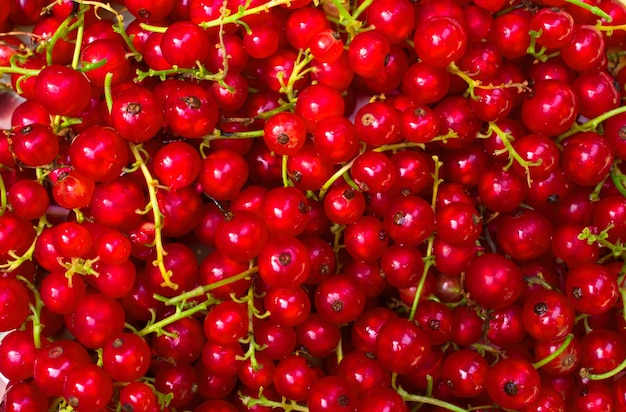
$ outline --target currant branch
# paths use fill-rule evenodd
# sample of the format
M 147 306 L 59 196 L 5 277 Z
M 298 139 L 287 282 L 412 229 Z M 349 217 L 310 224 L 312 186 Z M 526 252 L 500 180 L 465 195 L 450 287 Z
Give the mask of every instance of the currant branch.
M 158 77 L 162 81 L 166 80 L 169 76 L 178 75 L 199 80 L 216 81 L 222 81 L 225 74 L 223 71 L 216 74 L 208 72 L 206 68 L 199 62 L 197 62 L 197 68 L 181 68 L 175 65 L 169 69 L 159 70 L 150 69 L 146 71 L 138 70 L 136 72 L 137 76 L 134 81 L 140 82 L 149 77 Z
M 239 24 L 241 19 L 247 16 L 269 11 L 269 9 L 282 5 L 289 5 L 292 0 L 271 0 L 261 5 L 250 8 L 251 0 L 248 0 L 245 5 L 239 7 L 237 11 L 231 14 L 228 9 L 224 8 L 222 14 L 217 18 L 213 20 L 200 23 L 199 26 L 205 29 L 213 27 L 218 27 L 233 23 L 234 24 Z M 167 28 L 142 23 L 141 26 L 144 30 L 160 33 L 164 33 Z
M 625 176 L 618 165 L 622 162 L 620 159 L 616 159 L 613 164 L 609 175 L 615 187 L 622 195 L 626 197 L 626 174 Z
M 154 295 L 154 298 L 168 305 L 177 305 L 183 302 L 202 296 L 207 295 L 208 298 L 211 298 L 210 293 L 211 291 L 237 281 L 245 279 L 249 279 L 258 272 L 258 267 L 253 265 L 252 260 L 249 269 L 238 274 L 207 285 L 202 285 L 183 293 L 177 295 L 171 298 L 164 298 L 159 295 Z
M 409 320 L 413 321 L 415 317 L 420 298 L 428 276 L 428 272 L 435 261 L 433 254 L 434 239 L 436 235 L 432 234 L 428 239 L 427 243 L 426 254 L 423 259 L 424 263 L 423 271 L 414 296 L 409 315 Z M 435 213 L 435 208 L 439 185 L 444 181 L 440 177 L 440 170 L 443 164 L 439 159 L 437 155 L 433 155 L 432 158 L 435 166 L 433 174 L 433 191 L 431 199 L 431 207 Z
M 191 316 L 199 312 L 207 310 L 209 306 L 214 304 L 218 301 L 213 299 L 209 299 L 197 304 L 187 309 L 182 309 L 186 302 L 183 302 L 177 306 L 175 312 L 171 315 L 164 318 L 158 321 L 151 321 L 143 328 L 137 331 L 137 335 L 142 337 L 152 333 L 164 334 L 163 328 L 177 321 Z
M 63 258 L 58 258 L 60 265 L 66 269 L 65 275 L 68 280 L 68 284 L 71 288 L 73 286 L 72 282 L 72 278 L 75 274 L 98 277 L 99 273 L 93 269 L 93 264 L 99 261 L 99 257 L 92 259 L 85 259 L 77 257 L 72 257 L 69 262 L 63 261 Z
M 137 61 L 141 61 L 144 57 L 137 50 L 132 40 L 125 30 L 124 15 L 117 10 L 109 3 L 104 3 L 96 1 L 86 0 L 74 0 L 82 5 L 93 7 L 94 13 L 98 19 L 102 19 L 98 12 L 104 10 L 110 13 L 115 17 L 116 21 L 112 26 L 113 31 L 122 37 L 128 50 L 130 51 L 130 55 Z M 76 42 L 79 44 L 83 42 Z
M 612 20 L 611 16 L 606 13 L 599 7 L 588 4 L 581 0 L 566 0 L 564 1 L 571 4 L 586 10 L 610 23 Z
M 75 46 L 74 49 L 71 63 L 71 67 L 75 70 L 79 67 L 79 62 L 82 46 L 84 34 L 84 12 L 80 13 L 79 12 L 76 32 Z M 52 48 L 48 49 L 51 50 Z
M 539 51 L 536 50 L 536 39 L 541 36 L 541 30 L 538 32 L 532 30 L 529 31 L 530 39 L 530 43 L 527 49 L 527 54 L 531 55 L 536 59 L 541 62 L 545 62 L 551 58 L 559 54 L 559 51 L 548 55 L 545 53 L 548 49 L 545 47 L 543 45 Z
M 43 231 L 47 227 L 51 226 L 44 215 L 40 217 L 37 226 L 35 230 L 36 232 L 35 238 L 29 247 L 24 253 L 23 255 L 19 256 L 13 251 L 9 251 L 9 255 L 12 259 L 6 263 L 0 265 L 0 270 L 7 272 L 12 272 L 19 268 L 24 262 L 32 260 L 36 242 L 39 236 Z
M 293 69 L 285 84 L 281 71 L 279 74 L 279 79 L 281 83 L 281 87 L 280 92 L 286 94 L 289 102 L 294 102 L 296 99 L 294 87 L 295 83 L 302 78 L 303 75 L 307 73 L 308 69 L 306 68 L 313 58 L 313 57 L 309 49 L 305 50 L 300 49 L 296 58 Z
M 626 357 L 620 364 L 613 369 L 604 373 L 598 374 L 592 374 L 590 369 L 585 368 L 581 368 L 580 372 L 580 376 L 584 379 L 595 380 L 602 380 L 607 379 L 613 377 L 617 375 L 625 369 L 626 369 Z
M 401 387 L 397 385 L 396 378 L 397 380 L 397 376 L 395 373 L 392 377 L 392 386 L 396 391 L 405 401 L 412 402 L 417 402 L 423 404 L 427 404 L 440 407 L 450 411 L 457 412 L 468 412 L 468 410 L 458 406 L 445 401 L 434 398 L 430 396 L 419 395 L 411 394 Z
M 33 342 L 36 348 L 41 348 L 41 333 L 45 325 L 41 324 L 41 312 L 44 306 L 40 293 L 36 286 L 22 275 L 18 275 L 16 278 L 25 284 L 27 287 L 33 294 L 35 302 L 29 304 L 31 314 L 29 316 L 32 323 L 32 332 Z
M 286 412 L 297 411 L 304 412 L 308 412 L 309 410 L 306 406 L 300 405 L 292 401 L 285 398 L 282 399 L 281 402 L 271 400 L 266 397 L 262 394 L 263 388 L 261 388 L 257 399 L 239 394 L 241 400 L 244 405 L 251 407 L 258 405 L 267 407 L 272 408 L 281 408 L 278 410 L 282 410 Z
M 236 357 L 240 360 L 244 361 L 249 359 L 252 367 L 256 371 L 260 370 L 262 367 L 258 362 L 256 358 L 256 352 L 265 349 L 268 345 L 260 345 L 255 341 L 254 334 L 254 325 L 255 319 L 262 318 L 269 316 L 269 313 L 264 314 L 260 314 L 258 310 L 254 305 L 255 289 L 253 285 L 251 285 L 248 290 L 247 296 L 244 298 L 248 309 L 248 336 L 240 341 L 241 343 L 248 344 L 248 348 L 244 355 Z
M 459 77 L 466 82 L 468 86 L 468 90 L 469 94 L 472 99 L 476 99 L 474 91 L 476 88 L 485 89 L 495 89 L 514 88 L 519 90 L 523 90 L 527 88 L 527 82 L 519 83 L 506 83 L 494 85 L 495 84 L 484 84 L 479 80 L 473 78 L 465 72 L 460 69 L 455 63 L 451 63 L 447 68 L 448 72 L 455 75 Z
M 621 106 L 619 107 L 604 113 L 582 124 L 575 124 L 566 132 L 565 132 L 558 137 L 558 141 L 561 142 L 568 137 L 580 132 L 591 131 L 595 132 L 602 122 L 616 115 L 626 112 L 626 106 Z
M 159 184 L 158 180 L 154 179 L 151 174 L 142 155 L 142 146 L 130 143 L 130 149 L 135 159 L 135 163 L 139 166 L 147 185 L 150 200 L 149 207 L 152 210 L 154 218 L 154 229 L 156 257 L 152 264 L 158 267 L 163 279 L 162 286 L 171 288 L 175 290 L 178 289 L 178 285 L 171 281 L 172 271 L 165 269 L 164 258 L 166 253 L 163 246 L 162 234 L 163 222 L 163 216 L 160 211 L 156 194 L 156 188 Z
M 622 244 L 621 242 L 617 243 L 613 243 L 607 240 L 608 238 L 608 232 L 614 227 L 611 225 L 603 230 L 597 234 L 593 233 L 591 228 L 585 227 L 582 232 L 578 236 L 578 240 L 586 240 L 589 245 L 596 243 L 602 247 L 610 249 L 612 256 L 617 257 L 623 256 L 624 252 L 626 252 L 626 245 Z
M 493 122 L 489 122 L 489 128 L 487 134 L 496 133 L 502 142 L 505 148 L 500 151 L 497 151 L 496 154 L 508 153 L 509 159 L 509 163 L 502 169 L 507 170 L 516 162 L 524 168 L 529 187 L 532 182 L 529 167 L 540 165 L 541 161 L 535 162 L 529 162 L 521 157 L 521 155 L 516 151 L 511 142 L 512 139 L 510 135 L 502 130 L 497 124 L 498 123 L 491 121 Z
M 3 178 L 1 172 L 0 175 L 0 216 L 3 216 L 7 209 L 8 204 L 7 193 L 7 189 Z

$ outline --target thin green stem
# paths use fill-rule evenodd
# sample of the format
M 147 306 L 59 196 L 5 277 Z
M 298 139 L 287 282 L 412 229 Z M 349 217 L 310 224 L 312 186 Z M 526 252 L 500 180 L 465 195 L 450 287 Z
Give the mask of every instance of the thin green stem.
M 581 377 L 591 380 L 602 380 L 610 378 L 615 376 L 623 371 L 626 367 L 626 358 L 624 358 L 620 364 L 613 369 L 604 373 L 598 374 L 592 374 L 589 369 L 584 369 L 586 368 L 581 369 L 580 374 Z
M 246 2 L 246 5 L 240 6 L 238 10 L 232 14 L 224 13 L 219 17 L 213 20 L 200 23 L 199 26 L 205 29 L 212 27 L 218 27 L 233 23 L 238 23 L 241 18 L 251 15 L 254 15 L 266 12 L 270 9 L 282 5 L 288 5 L 291 0 L 271 0 L 266 3 L 255 7 L 249 8 L 250 1 Z M 160 33 L 164 33 L 167 29 L 167 27 L 156 26 L 142 23 L 141 26 L 144 30 Z
M 352 166 L 355 160 L 353 159 L 347 163 L 334 173 L 322 186 L 318 194 L 318 198 L 322 201 L 324 197 L 329 188 L 331 187 L 334 182 L 341 178 L 343 174 L 349 170 Z
M 29 305 L 31 313 L 30 317 L 32 322 L 32 332 L 33 342 L 36 348 L 41 348 L 41 333 L 44 327 L 44 326 L 41 322 L 41 312 L 44 305 L 39 291 L 36 286 L 27 279 L 21 275 L 17 275 L 17 279 L 24 283 L 30 290 L 33 294 L 35 302 Z
M 306 73 L 306 67 L 311 61 L 313 57 L 309 49 L 304 50 L 300 49 L 297 56 L 294 66 L 291 72 L 286 84 L 282 84 L 281 91 L 287 95 L 287 100 L 294 103 L 297 98 L 295 94 L 294 86 L 297 81 Z
M 613 163 L 610 174 L 610 177 L 613 183 L 622 196 L 626 197 L 626 175 L 623 174 L 619 167 L 621 160 L 618 159 Z
M 425 147 L 423 143 L 407 142 L 403 142 L 401 143 L 382 145 L 371 150 L 377 152 L 391 151 L 395 151 L 408 148 L 414 148 L 416 147 L 424 149 Z
M 343 347 L 343 341 L 341 337 L 340 337 L 339 341 L 334 351 L 336 355 L 337 360 L 337 364 L 340 364 L 344 356 Z
M 244 405 L 248 406 L 252 406 L 259 405 L 286 412 L 298 411 L 301 412 L 308 412 L 309 410 L 307 406 L 299 405 L 293 401 L 289 401 L 283 398 L 283 401 L 274 401 L 269 399 L 262 394 L 262 387 L 257 399 L 253 398 L 249 396 L 245 396 L 239 395 L 241 400 Z
M 42 69 L 28 69 L 12 65 L 13 66 L 0 66 L 0 74 L 20 74 L 24 76 L 29 77 L 37 76 Z
M 524 168 L 527 179 L 527 183 L 530 185 L 532 182 L 530 175 L 529 167 L 538 165 L 540 163 L 534 162 L 529 162 L 523 158 L 521 156 L 512 145 L 510 135 L 503 131 L 497 124 L 498 123 L 491 121 L 493 122 L 489 122 L 489 129 L 488 134 L 492 133 L 496 133 L 502 142 L 505 148 L 508 153 L 510 161 L 503 169 L 508 170 L 512 165 L 514 161 Z
M 330 0 L 333 5 L 337 11 L 339 15 L 339 19 L 338 23 L 344 26 L 351 26 L 357 24 L 356 20 L 348 10 L 344 7 L 343 3 L 339 0 Z
M 626 113 L 626 106 L 621 106 L 619 107 L 604 113 L 582 124 L 575 124 L 571 129 L 564 133 L 559 136 L 558 141 L 561 142 L 566 138 L 579 132 L 588 131 L 595 131 L 600 124 L 606 120 L 614 116 L 622 113 Z
M 557 350 L 544 358 L 532 364 L 535 369 L 538 369 L 546 365 L 555 359 L 563 353 L 567 348 L 573 339 L 573 334 L 568 334 L 564 339 L 560 346 L 557 349 Z
M 74 70 L 78 69 L 81 52 L 84 33 L 84 13 L 80 13 L 78 18 L 80 23 L 77 28 L 76 38 L 75 43 L 72 60 L 71 66 Z
M 172 274 L 171 270 L 167 270 L 164 263 L 164 257 L 166 253 L 163 246 L 162 232 L 163 224 L 163 216 L 160 211 L 156 192 L 156 188 L 159 184 L 158 180 L 154 179 L 142 155 L 142 149 L 141 145 L 131 144 L 129 146 L 135 159 L 135 163 L 139 166 L 147 185 L 150 203 L 149 206 L 153 213 L 154 221 L 154 242 L 156 253 L 156 259 L 151 263 L 155 266 L 157 266 L 161 274 L 163 281 L 161 285 L 176 290 L 178 289 L 178 285 L 171 281 Z
M 626 31 L 626 24 L 616 25 L 610 26 L 612 25 L 605 25 L 599 22 L 599 23 L 594 26 L 597 30 L 604 32 L 607 32 L 608 37 L 609 36 L 611 35 L 613 31 L 618 30 L 622 31 Z
M 57 41 L 62 38 L 68 33 L 72 17 L 71 16 L 64 19 L 50 38 L 45 38 L 38 44 L 36 48 L 37 52 L 41 52 L 45 50 L 46 62 L 48 66 L 54 63 L 53 58 L 53 51 Z
M 468 410 L 448 402 L 428 396 L 419 395 L 415 395 L 408 392 L 401 387 L 397 387 L 396 390 L 399 395 L 406 401 L 411 402 L 416 402 L 436 406 L 450 411 L 457 412 L 468 412 Z
M 249 360 L 253 370 L 257 371 L 261 369 L 263 366 L 259 364 L 256 358 L 256 351 L 265 349 L 266 345 L 261 346 L 254 340 L 254 324 L 257 318 L 261 317 L 255 305 L 254 296 L 255 288 L 250 285 L 246 298 L 245 298 L 248 309 L 248 337 L 245 339 L 248 344 L 248 348 L 241 360 Z
M 264 130 L 253 130 L 237 132 L 229 132 L 225 133 L 221 131 L 216 129 L 215 133 L 206 137 L 206 140 L 211 141 L 211 140 L 226 139 L 240 138 L 245 139 L 260 137 L 264 136 Z
M 199 286 L 195 288 L 168 299 L 160 299 L 160 297 L 156 296 L 157 300 L 163 301 L 167 305 L 177 305 L 182 302 L 206 295 L 213 290 L 250 277 L 258 272 L 258 266 L 251 266 L 249 269 L 236 275 L 232 276 L 210 284 Z
M 6 211 L 8 202 L 7 197 L 7 193 L 6 186 L 4 182 L 4 180 L 1 174 L 0 175 L 0 216 L 4 215 Z
M 433 248 L 435 235 L 431 235 L 428 239 L 425 258 L 423 258 L 424 262 L 424 268 L 413 299 L 409 316 L 409 320 L 413 320 L 415 318 L 416 312 L 426 281 L 430 267 L 434 264 Z M 439 159 L 437 155 L 432 155 L 435 168 L 433 174 L 434 183 L 433 184 L 433 191 L 431 199 L 431 207 L 434 213 L 439 186 L 442 182 L 439 176 L 440 174 L 440 170 L 443 164 Z
M 113 101 L 112 94 L 112 84 L 113 74 L 114 73 L 110 72 L 105 75 L 104 84 L 104 96 L 107 109 L 110 114 L 112 110 Z
M 542 31 L 537 32 L 532 30 L 529 32 L 530 36 L 530 44 L 527 49 L 527 54 L 528 54 L 543 62 L 547 61 L 547 57 L 544 53 L 548 50 L 546 47 L 542 47 L 538 52 L 536 49 L 536 39 L 541 36 Z
M 430 267 L 434 264 L 434 257 L 432 256 L 434 240 L 434 236 L 430 236 L 428 240 L 427 251 L 426 255 L 423 260 L 424 260 L 424 268 L 413 299 L 409 316 L 409 320 L 414 320 L 419 302 L 424 288 Z
M 20 256 L 16 255 L 12 250 L 8 253 L 11 258 L 5 264 L 1 264 L 0 267 L 1 270 L 8 273 L 12 272 L 19 268 L 24 262 L 32 260 L 33 255 L 35 248 L 36 243 L 39 236 L 43 231 L 46 227 L 50 226 L 47 220 L 45 215 L 40 217 L 37 225 L 35 238 L 27 250 Z
M 284 187 L 288 187 L 293 186 L 293 184 L 290 179 L 288 175 L 288 170 L 287 166 L 288 162 L 288 155 L 282 155 L 281 164 L 281 173 L 283 184 Z
M 581 0 L 565 0 L 566 2 L 584 9 L 601 18 L 610 23 L 612 20 L 611 16 L 607 14 L 604 10 L 597 6 L 593 6 L 584 2 Z
M 137 331 L 137 335 L 142 337 L 152 333 L 160 333 L 164 327 L 169 325 L 177 321 L 191 316 L 194 314 L 207 309 L 211 305 L 216 302 L 213 300 L 208 300 L 184 310 L 177 308 L 175 313 L 161 320 L 147 325 L 141 330 Z
M 352 18 L 356 21 L 360 21 L 358 19 L 363 12 L 373 3 L 373 0 L 364 0 L 359 6 L 352 14 Z

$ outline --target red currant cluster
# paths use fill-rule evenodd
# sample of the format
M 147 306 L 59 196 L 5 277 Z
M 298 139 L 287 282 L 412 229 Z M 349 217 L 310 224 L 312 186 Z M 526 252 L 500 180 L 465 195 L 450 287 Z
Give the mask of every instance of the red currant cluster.
M 0 331 L 8 332 L 0 344 L 0 373 L 10 381 L 0 407 L 3 411 L 232 412 L 307 411 L 311 412 L 626 411 L 626 170 L 622 162 L 626 157 L 626 68 L 626 5 L 619 0 L 252 0 L 7 0 L 0 8 L 0 82 L 18 100 L 0 142 Z

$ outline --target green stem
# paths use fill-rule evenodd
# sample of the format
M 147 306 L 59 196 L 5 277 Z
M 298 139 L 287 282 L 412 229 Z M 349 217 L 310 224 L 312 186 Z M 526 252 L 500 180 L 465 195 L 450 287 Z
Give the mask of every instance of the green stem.
M 415 317 L 420 298 L 424 288 L 430 267 L 434 264 L 434 258 L 432 255 L 433 250 L 434 236 L 430 236 L 428 240 L 427 252 L 424 258 L 424 267 L 423 272 L 417 287 L 413 300 L 409 316 L 409 320 L 413 321 Z
M 623 371 L 626 367 L 626 357 L 620 364 L 613 369 L 604 373 L 599 374 L 595 374 L 589 373 L 589 369 L 581 369 L 580 373 L 581 377 L 591 380 L 602 380 L 607 379 L 613 377 Z
M 84 33 L 84 15 L 85 14 L 81 13 L 78 18 L 80 23 L 77 29 L 76 37 L 71 66 L 75 70 L 78 68 L 81 51 Z
M 259 120 L 268 119 L 275 115 L 275 114 L 290 110 L 294 108 L 295 106 L 295 101 L 293 102 L 284 102 L 278 107 L 274 109 L 264 112 L 260 113 L 254 117 L 256 118 L 254 119 Z
M 4 215 L 6 211 L 8 202 L 7 195 L 6 184 L 5 186 L 4 180 L 0 172 L 0 216 Z
M 288 187 L 293 186 L 293 184 L 289 178 L 288 173 L 287 162 L 288 164 L 288 155 L 283 155 L 281 160 L 281 173 L 283 184 L 284 187 Z
M 205 29 L 212 27 L 220 27 L 232 23 L 237 23 L 242 17 L 259 14 L 262 12 L 266 12 L 270 9 L 282 5 L 288 5 L 291 0 L 271 0 L 266 3 L 249 9 L 250 1 L 246 2 L 246 6 L 240 6 L 236 12 L 228 15 L 224 13 L 219 17 L 213 20 L 200 23 L 199 26 Z M 167 30 L 167 27 L 161 27 L 141 23 L 141 27 L 145 30 L 154 32 L 163 33 Z
M 53 35 L 49 38 L 42 41 L 38 44 L 36 48 L 37 52 L 41 52 L 45 49 L 46 62 L 48 66 L 49 65 L 53 64 L 53 57 L 52 53 L 57 41 L 66 35 L 69 31 L 70 24 L 73 17 L 69 16 L 64 20 L 61 23 L 57 28 Z
M 283 84 L 281 88 L 281 92 L 285 93 L 289 102 L 294 102 L 297 98 L 295 94 L 294 85 L 306 72 L 305 68 L 309 64 L 313 57 L 309 49 L 305 50 L 299 49 L 297 57 L 293 69 L 291 72 L 286 84 Z
M 601 18 L 610 23 L 612 20 L 611 16 L 609 15 L 598 6 L 593 6 L 584 2 L 581 0 L 565 0 L 566 2 L 584 9 Z
M 158 295 L 154 297 L 168 305 L 176 305 L 184 301 L 187 301 L 200 296 L 206 295 L 211 291 L 221 287 L 250 277 L 258 272 L 258 267 L 252 266 L 247 270 L 238 274 L 207 285 L 199 286 L 195 288 L 168 299 L 160 299 Z
M 413 320 L 415 318 L 416 312 L 425 284 L 429 269 L 435 262 L 433 255 L 432 256 L 435 235 L 431 235 L 428 239 L 426 255 L 423 259 L 424 261 L 424 266 L 422 274 L 414 296 L 409 316 L 409 320 Z M 435 167 L 433 174 L 434 183 L 433 184 L 433 192 L 431 198 L 431 207 L 434 213 L 438 193 L 438 189 L 442 181 L 439 177 L 440 169 L 443 165 L 436 154 L 432 156 Z
M 450 411 L 457 412 L 468 412 L 468 410 L 448 402 L 427 396 L 410 394 L 407 391 L 400 387 L 397 387 L 396 391 L 405 401 L 414 402 L 436 406 Z
M 154 179 L 141 153 L 142 149 L 141 145 L 131 144 L 130 148 L 136 163 L 139 167 L 143 175 L 147 185 L 150 202 L 149 205 L 153 213 L 154 219 L 154 242 L 156 253 L 156 259 L 151 263 L 159 268 L 163 281 L 161 286 L 177 290 L 179 285 L 171 281 L 172 271 L 165 268 L 164 259 L 165 253 L 163 245 L 162 233 L 163 223 L 163 216 L 160 211 L 156 194 L 156 188 L 159 184 L 158 180 Z
M 337 364 L 340 364 L 344 356 L 343 347 L 343 341 L 341 337 L 340 337 L 339 341 L 334 351 L 335 351 L 337 360 Z
M 36 348 L 41 348 L 41 333 L 44 327 L 44 326 L 41 322 L 41 312 L 44 305 L 39 291 L 36 286 L 27 279 L 21 275 L 18 275 L 16 278 L 26 284 L 33 294 L 35 300 L 34 305 L 32 304 L 29 305 L 31 311 L 32 331 L 33 338 L 33 342 Z
M 594 234 L 589 227 L 585 227 L 581 233 L 576 237 L 580 240 L 586 240 L 589 245 L 593 244 L 595 242 L 602 247 L 609 249 L 611 252 L 612 256 L 616 258 L 622 256 L 626 251 L 626 246 L 619 241 L 617 244 L 611 242 L 607 240 L 608 235 L 608 231 L 614 227 L 612 225 L 602 230 L 599 234 Z
M 105 76 L 104 83 L 104 96 L 107 109 L 110 114 L 112 110 L 113 101 L 112 94 L 112 84 L 113 74 L 112 72 L 108 72 Z
M 137 331 L 137 335 L 142 337 L 152 333 L 159 333 L 164 327 L 184 318 L 190 317 L 194 314 L 207 309 L 211 305 L 216 302 L 213 300 L 207 300 L 192 307 L 183 311 L 178 307 L 175 313 L 161 320 L 147 325 L 141 330 Z
M 36 234 L 35 238 L 27 250 L 20 256 L 16 255 L 13 251 L 10 251 L 9 254 L 12 259 L 8 260 L 7 263 L 0 265 L 0 269 L 4 272 L 9 273 L 14 271 L 17 269 L 26 261 L 32 260 L 32 258 L 37 240 L 45 228 L 49 226 L 48 222 L 45 215 L 40 217 L 36 230 Z
M 416 147 L 424 149 L 425 147 L 423 143 L 407 142 L 401 142 L 403 143 L 389 144 L 380 146 L 371 150 L 377 152 L 391 151 L 395 151 L 408 148 L 412 148 Z
M 247 338 L 248 348 L 241 360 L 245 360 L 249 359 L 252 367 L 256 372 L 263 367 L 257 362 L 256 355 L 257 350 L 263 350 L 266 346 L 262 346 L 257 343 L 254 338 L 254 324 L 256 320 L 260 316 L 254 302 L 254 293 L 255 289 L 252 285 L 248 290 L 248 293 L 246 298 L 246 304 L 248 308 L 248 336 Z
M 343 166 L 332 175 L 322 186 L 318 194 L 318 198 L 322 201 L 326 193 L 331 186 L 336 181 L 346 172 L 351 168 L 356 158 L 350 161 Z
M 621 160 L 616 160 L 613 165 L 610 174 L 611 179 L 615 186 L 622 196 L 626 197 L 626 175 L 623 174 L 618 166 Z
M 609 36 L 616 30 L 626 31 L 626 24 L 616 25 L 612 26 L 608 25 L 604 25 L 599 22 L 599 23 L 594 26 L 597 30 L 604 32 L 608 32 L 606 34 Z
M 614 116 L 622 113 L 626 113 L 626 106 L 621 106 L 619 107 L 604 113 L 580 125 L 576 124 L 569 130 L 559 136 L 558 141 L 561 142 L 566 138 L 570 136 L 579 132 L 586 131 L 593 131 L 604 121 Z
M 2 66 L 4 67 L 0 67 L 0 74 L 20 74 L 24 76 L 29 77 L 37 76 L 41 70 L 42 69 L 28 69 L 16 66 Z
M 500 138 L 508 154 L 511 161 L 503 169 L 508 170 L 512 165 L 514 160 L 515 161 L 524 168 L 527 179 L 527 183 L 530 185 L 532 183 L 530 175 L 529 167 L 538 165 L 538 163 L 533 162 L 529 162 L 522 158 L 521 156 L 512 145 L 510 136 L 501 129 L 497 124 L 498 123 L 491 121 L 493 122 L 489 122 L 489 129 L 488 134 L 492 133 L 496 133 Z
M 330 0 L 333 5 L 339 14 L 339 19 L 338 23 L 342 25 L 347 27 L 356 25 L 357 21 L 344 6 L 340 0 Z
M 346 226 L 334 223 L 330 230 L 333 235 L 333 249 L 337 265 L 336 269 L 339 274 L 340 271 L 343 264 L 342 259 L 340 259 L 340 250 L 345 246 L 342 246 L 342 237 Z
M 357 9 L 353 12 L 352 17 L 355 21 L 359 21 L 358 19 L 363 12 L 373 3 L 373 0 L 366 0 L 361 3 Z
M 468 87 L 468 91 L 472 99 L 475 99 L 474 88 L 478 85 L 478 81 L 472 78 L 466 73 L 462 71 L 454 62 L 449 65 L 447 69 L 449 73 L 453 74 L 459 77 L 467 83 Z
M 138 52 L 132 40 L 126 32 L 123 19 L 123 15 L 117 13 L 117 24 L 113 26 L 113 30 L 122 37 L 132 56 L 138 62 L 142 60 L 143 58 L 142 54 Z
M 262 388 L 257 399 L 253 398 L 249 396 L 239 396 L 243 404 L 250 407 L 254 406 L 259 405 L 278 410 L 286 412 L 298 411 L 301 412 L 307 412 L 309 411 L 308 407 L 298 404 L 293 401 L 289 401 L 283 398 L 281 402 L 277 401 L 273 401 L 262 395 Z
M 544 53 L 548 50 L 546 47 L 542 47 L 538 53 L 536 50 L 536 39 L 541 36 L 541 30 L 538 32 L 532 30 L 529 32 L 530 36 L 530 44 L 527 50 L 527 54 L 528 54 L 543 62 L 547 61 L 547 57 Z
M 546 365 L 555 359 L 562 354 L 569 345 L 573 339 L 573 334 L 568 334 L 563 341 L 557 350 L 544 358 L 532 364 L 535 369 L 538 369 Z
M 158 77 L 164 81 L 170 76 L 179 75 L 186 75 L 194 78 L 198 80 L 202 80 L 217 81 L 223 78 L 224 74 L 222 73 L 215 74 L 209 73 L 202 67 L 186 68 L 180 68 L 176 66 L 172 66 L 172 68 L 161 70 L 150 69 L 146 71 L 137 70 L 136 75 L 137 73 L 136 81 L 142 81 L 148 77 Z
M 264 130 L 249 130 L 251 131 L 231 132 L 224 133 L 219 130 L 219 135 L 210 135 L 207 140 L 227 139 L 240 138 L 244 139 L 260 137 L 264 135 Z

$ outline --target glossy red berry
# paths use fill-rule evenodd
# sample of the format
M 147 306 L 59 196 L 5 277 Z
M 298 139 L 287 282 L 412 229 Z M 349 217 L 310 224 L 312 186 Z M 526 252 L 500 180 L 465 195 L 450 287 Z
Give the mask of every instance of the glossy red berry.
M 493 401 L 506 408 L 515 409 L 519 409 L 528 405 L 538 397 L 541 384 L 539 373 L 535 369 L 529 362 L 522 359 L 509 358 L 498 361 L 490 370 L 488 374 L 486 386 L 487 392 Z
M 495 309 L 504 308 L 514 302 L 521 294 L 523 290 L 524 284 L 520 269 L 515 263 L 501 255 L 493 253 L 484 253 L 471 261 L 466 271 L 465 284 L 472 300 L 481 305 L 486 307 Z
M 427 357 L 431 349 L 431 341 L 427 334 L 418 326 L 413 322 L 407 319 L 401 318 L 388 320 L 381 328 L 378 333 L 378 337 L 376 343 L 376 356 L 381 361 L 385 368 L 393 373 L 406 373 L 416 369 L 422 364 Z

